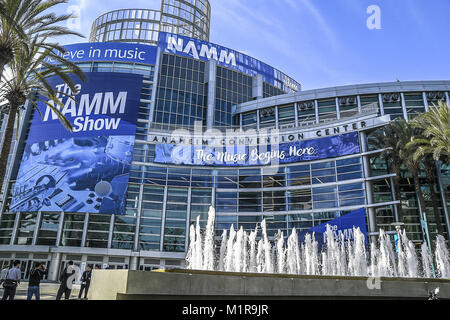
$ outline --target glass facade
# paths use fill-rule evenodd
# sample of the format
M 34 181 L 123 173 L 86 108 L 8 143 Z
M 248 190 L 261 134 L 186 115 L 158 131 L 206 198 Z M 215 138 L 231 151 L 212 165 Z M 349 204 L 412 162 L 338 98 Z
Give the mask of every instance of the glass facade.
M 155 118 L 155 123 L 159 124 L 162 129 L 173 127 L 193 127 L 196 120 L 204 123 L 206 120 L 206 105 L 205 101 L 206 97 L 205 88 L 205 62 L 189 58 L 166 54 L 163 54 L 157 94 Z
M 224 126 L 230 126 L 232 123 L 232 118 L 233 106 L 246 102 L 251 101 L 253 96 L 252 91 L 253 78 L 245 74 L 229 69 L 221 67 L 217 67 L 216 76 L 216 97 L 215 106 L 214 125 L 219 127 Z
M 165 32 L 178 34 L 207 41 L 209 40 L 210 30 L 211 8 L 208 0 L 162 0 L 161 19 L 161 30 Z
M 266 219 L 270 237 L 280 230 L 286 234 L 293 227 L 303 231 L 362 207 L 372 206 L 378 227 L 392 232 L 392 223 L 396 221 L 395 197 L 393 193 L 392 178 L 386 163 L 374 154 L 369 156 L 369 168 L 365 172 L 363 155 L 357 155 L 281 166 L 276 173 L 268 173 L 265 167 L 231 168 L 219 168 L 154 165 L 155 145 L 147 138 L 156 129 L 151 126 L 151 104 L 146 102 L 151 100 L 156 67 L 116 63 L 102 64 L 93 62 L 80 65 L 87 71 L 130 72 L 144 73 L 147 82 L 143 84 L 136 145 L 127 196 L 126 215 L 118 216 L 70 213 L 38 213 L 2 214 L 0 222 L 0 244 L 54 246 L 92 249 L 125 250 L 171 254 L 184 254 L 187 249 L 190 224 L 199 219 L 201 226 L 205 228 L 209 206 L 214 203 L 217 212 L 216 233 L 219 237 L 223 230 L 232 226 L 249 231 Z M 243 129 L 260 129 L 277 126 L 282 130 L 295 130 L 310 118 L 329 119 L 324 122 L 313 121 L 314 125 L 336 124 L 361 115 L 379 116 L 388 113 L 394 105 L 399 116 L 413 117 L 434 101 L 424 101 L 424 97 L 429 97 L 427 92 L 404 92 L 397 102 L 384 103 L 384 94 L 371 94 L 355 96 L 356 105 L 337 97 L 293 102 L 236 114 Z M 184 81 L 183 88 L 192 88 L 204 70 L 201 61 L 163 54 L 161 65 L 166 68 L 160 70 L 155 112 L 156 119 L 180 127 L 191 126 L 193 120 L 177 123 L 178 115 L 186 112 L 186 99 L 180 99 L 180 84 Z M 402 209 L 408 237 L 419 243 L 424 240 L 417 203 L 417 197 L 408 172 L 403 169 L 401 179 Z M 430 188 L 422 171 L 420 180 L 426 200 L 426 216 L 431 238 L 435 237 L 437 233 Z M 222 67 L 216 78 L 221 81 L 216 93 L 228 86 L 226 78 L 242 88 L 240 92 L 249 92 L 251 80 L 236 73 L 236 83 L 232 74 Z M 440 171 L 446 196 L 450 196 L 450 169 L 442 164 Z M 445 209 L 440 196 L 440 186 L 436 184 L 432 187 L 439 200 L 438 208 L 442 226 L 446 226 Z M 164 120 L 165 108 L 157 108 L 167 101 L 176 104 L 176 113 L 168 112 L 170 120 Z M 366 131 L 367 151 L 377 151 L 370 139 L 378 129 L 371 129 Z M 144 264 L 147 259 L 141 259 L 139 268 L 150 269 L 163 264 L 165 260 L 155 260 L 153 264 Z M 175 68 L 190 70 L 190 76 L 180 78 L 181 72 L 175 78 Z M 367 178 L 371 180 L 372 200 L 368 201 Z M 161 88 L 172 93 L 163 97 Z M 339 121 L 336 111 L 336 102 L 339 106 Z M 376 109 L 365 108 L 374 104 L 378 105 Z M 202 119 L 205 111 L 201 104 L 202 115 L 198 120 Z M 159 127 L 158 132 L 169 132 Z M 190 114 L 187 119 L 196 119 Z M 355 114 L 355 106 L 359 113 Z
M 101 16 L 94 21 L 90 37 L 90 42 L 132 42 L 157 44 L 160 29 L 161 13 L 154 10 L 134 9 L 132 10 L 118 10 L 107 13 Z
M 183 35 L 207 41 L 209 40 L 210 29 L 211 9 L 208 0 L 162 0 L 161 5 L 161 10 L 137 9 L 133 9 L 117 10 L 106 13 L 97 18 L 93 23 L 90 36 L 90 42 L 121 42 L 144 43 L 156 45 L 158 43 L 159 31 Z

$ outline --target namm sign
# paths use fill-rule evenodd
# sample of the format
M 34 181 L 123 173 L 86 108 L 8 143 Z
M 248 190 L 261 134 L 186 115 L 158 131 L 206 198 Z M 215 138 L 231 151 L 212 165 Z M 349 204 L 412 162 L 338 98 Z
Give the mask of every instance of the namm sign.
M 280 71 L 258 60 L 246 55 L 225 47 L 197 39 L 169 33 L 160 32 L 159 37 L 158 46 L 161 52 L 174 54 L 192 58 L 204 61 L 216 60 L 218 65 L 238 71 L 254 77 L 258 75 L 262 75 L 264 81 L 286 92 L 298 91 L 301 85 Z
M 215 60 L 223 64 L 234 67 L 237 67 L 236 56 L 236 52 L 214 44 L 195 39 L 183 37 L 178 35 L 167 34 L 166 36 L 160 36 L 160 47 L 163 51 L 188 56 L 198 60 L 205 60 L 203 61 Z

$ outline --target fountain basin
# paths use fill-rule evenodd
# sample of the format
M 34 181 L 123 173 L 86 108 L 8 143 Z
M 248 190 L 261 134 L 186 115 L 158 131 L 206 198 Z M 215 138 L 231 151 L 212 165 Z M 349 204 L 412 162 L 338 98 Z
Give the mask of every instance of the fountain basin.
M 392 278 L 380 278 L 378 289 L 376 280 L 365 277 L 319 276 L 236 273 L 215 272 L 175 269 L 177 270 L 162 270 L 151 272 L 123 270 L 94 270 L 89 293 L 89 300 L 148 300 L 169 299 L 192 300 L 244 300 L 263 299 L 268 300 L 339 299 L 428 299 L 429 292 L 439 287 L 438 299 L 450 299 L 450 280 L 444 279 Z

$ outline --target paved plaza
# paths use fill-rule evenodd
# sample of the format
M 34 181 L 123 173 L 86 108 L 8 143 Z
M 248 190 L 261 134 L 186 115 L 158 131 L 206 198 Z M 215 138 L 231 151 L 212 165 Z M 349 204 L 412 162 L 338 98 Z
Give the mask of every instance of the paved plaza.
M 40 288 L 41 300 L 55 300 L 59 286 L 59 283 L 41 283 Z M 15 300 L 27 300 L 28 282 L 22 282 L 17 289 L 16 293 Z M 79 286 L 74 286 L 74 290 L 73 288 L 70 299 L 73 300 L 78 298 Z M 3 295 L 3 288 L 0 288 L 0 299 Z

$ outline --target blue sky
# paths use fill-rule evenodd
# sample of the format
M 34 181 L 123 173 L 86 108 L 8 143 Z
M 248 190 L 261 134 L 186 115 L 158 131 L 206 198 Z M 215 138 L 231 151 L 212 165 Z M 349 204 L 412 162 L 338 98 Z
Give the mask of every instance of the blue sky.
M 431 1 L 419 0 L 210 0 L 212 8 L 211 41 L 253 56 L 283 71 L 301 83 L 304 90 L 341 85 L 402 80 L 450 80 L 450 42 L 449 38 L 450 24 L 448 17 L 450 10 L 450 0 L 435 0 Z M 69 0 L 68 4 L 59 7 L 58 13 L 64 13 L 70 5 L 78 5 L 81 9 L 81 32 L 88 37 L 92 21 L 104 12 L 121 8 L 144 8 L 159 9 L 161 0 Z M 369 5 L 379 5 L 381 12 L 381 30 L 368 30 L 366 22 L 370 15 L 366 12 Z M 59 40 L 64 44 L 81 41 L 72 37 Z

